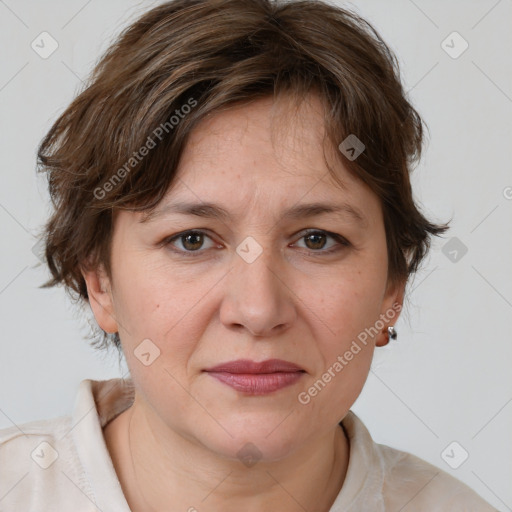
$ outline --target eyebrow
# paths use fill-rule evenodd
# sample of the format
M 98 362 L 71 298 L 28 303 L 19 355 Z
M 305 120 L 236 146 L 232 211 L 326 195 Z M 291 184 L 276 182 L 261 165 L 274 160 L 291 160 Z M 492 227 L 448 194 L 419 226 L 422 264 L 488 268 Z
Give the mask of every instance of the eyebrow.
M 291 207 L 283 212 L 282 218 L 289 220 L 299 220 L 305 218 L 326 214 L 335 214 L 340 217 L 350 217 L 359 224 L 365 227 L 368 225 L 368 220 L 364 214 L 357 208 L 347 203 L 328 203 L 316 202 L 314 203 L 302 204 Z M 220 206 L 213 203 L 198 203 L 179 202 L 167 204 L 151 212 L 144 214 L 139 223 L 147 223 L 153 221 L 166 214 L 173 213 L 196 216 L 203 218 L 212 218 L 217 219 L 223 222 L 228 222 L 231 218 L 230 213 Z

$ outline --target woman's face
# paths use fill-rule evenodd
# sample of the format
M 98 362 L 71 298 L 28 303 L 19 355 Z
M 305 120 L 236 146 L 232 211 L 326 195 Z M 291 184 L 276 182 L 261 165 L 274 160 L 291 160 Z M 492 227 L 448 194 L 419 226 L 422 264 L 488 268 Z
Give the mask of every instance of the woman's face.
M 205 118 L 192 134 L 181 161 L 176 180 L 159 207 L 162 213 L 143 223 L 144 213 L 123 211 L 116 216 L 112 250 L 112 281 L 101 275 L 106 292 L 94 288 L 95 274 L 86 274 L 93 310 L 100 327 L 109 332 L 118 331 L 137 392 L 136 402 L 161 426 L 220 455 L 234 457 L 249 442 L 256 446 L 262 458 L 277 459 L 335 428 L 359 395 L 367 377 L 375 344 L 383 344 L 385 326 L 394 324 L 399 314 L 391 306 L 402 303 L 401 290 L 387 288 L 387 252 L 383 217 L 377 196 L 349 174 L 331 154 L 329 158 L 344 183 L 343 189 L 331 179 L 322 154 L 323 117 L 319 99 L 311 95 L 309 103 L 304 103 L 297 117 L 285 115 L 276 120 L 276 145 L 271 140 L 272 99 L 263 99 Z M 215 374 L 206 370 L 221 364 L 241 359 L 259 362 L 277 358 L 297 365 L 303 372 L 270 377 Z M 172 205 L 195 204 L 195 213 L 180 212 Z M 309 209 L 312 204 L 324 206 Z

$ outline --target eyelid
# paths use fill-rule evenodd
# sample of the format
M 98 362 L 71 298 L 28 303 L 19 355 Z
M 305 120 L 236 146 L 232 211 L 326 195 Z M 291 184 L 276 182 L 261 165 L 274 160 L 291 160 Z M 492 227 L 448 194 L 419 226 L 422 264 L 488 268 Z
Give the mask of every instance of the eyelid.
M 313 233 L 320 233 L 335 240 L 337 243 L 338 247 L 334 246 L 333 248 L 325 250 L 308 250 L 314 255 L 319 255 L 333 253 L 340 250 L 340 246 L 348 247 L 352 245 L 346 238 L 339 234 L 328 231 L 324 229 L 316 228 L 307 228 L 298 233 L 299 235 L 298 240 L 302 239 L 306 236 Z
M 180 239 L 180 238 L 192 233 L 197 233 L 209 238 L 215 243 L 215 241 L 211 235 L 209 234 L 209 230 L 205 228 L 194 228 L 192 229 L 188 229 L 164 238 L 158 246 L 173 246 L 172 242 Z M 196 251 L 186 251 L 176 248 L 170 249 L 177 253 L 188 256 L 192 256 L 206 252 L 206 249 L 200 249 Z
M 341 235 L 319 228 L 306 228 L 293 235 L 298 241 L 310 234 L 315 233 L 320 233 L 335 240 L 338 243 L 333 248 L 325 250 L 319 249 L 320 250 L 302 249 L 308 251 L 310 254 L 319 256 L 336 252 L 340 250 L 344 247 L 348 247 L 352 245 L 346 238 Z M 215 241 L 207 228 L 191 228 L 164 238 L 159 245 L 164 246 L 173 246 L 172 242 L 188 234 L 194 233 L 198 233 L 207 237 L 215 243 Z M 196 251 L 186 251 L 179 249 L 170 249 L 173 251 L 182 255 L 191 256 L 199 255 L 204 253 L 209 249 L 199 249 Z

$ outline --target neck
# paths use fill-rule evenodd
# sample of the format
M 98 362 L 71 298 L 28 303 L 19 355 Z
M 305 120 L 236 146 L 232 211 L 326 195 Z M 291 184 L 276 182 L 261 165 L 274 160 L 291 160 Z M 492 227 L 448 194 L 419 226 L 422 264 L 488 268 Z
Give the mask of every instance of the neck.
M 349 445 L 342 428 L 338 426 L 324 435 L 316 437 L 286 457 L 276 461 L 260 460 L 253 465 L 246 466 L 239 461 L 226 458 L 214 453 L 193 439 L 189 439 L 171 430 L 136 400 L 133 405 L 105 428 L 105 437 L 122 487 L 131 510 L 135 512 L 148 512 L 166 510 L 207 511 L 212 512 L 233 510 L 251 512 L 266 510 L 279 510 L 285 512 L 302 512 L 306 510 L 328 512 L 342 486 L 348 465 Z

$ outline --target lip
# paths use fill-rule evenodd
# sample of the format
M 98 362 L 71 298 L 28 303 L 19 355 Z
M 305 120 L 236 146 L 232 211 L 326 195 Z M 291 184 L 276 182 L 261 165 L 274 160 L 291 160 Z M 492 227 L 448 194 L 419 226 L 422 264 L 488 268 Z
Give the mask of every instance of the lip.
M 265 374 L 281 372 L 293 372 L 304 371 L 302 368 L 295 364 L 284 360 L 276 359 L 271 359 L 259 362 L 246 359 L 233 360 L 235 361 L 226 362 L 205 370 L 208 372 L 225 372 L 235 374 Z
M 226 362 L 205 370 L 209 375 L 238 391 L 252 395 L 262 395 L 276 391 L 292 385 L 303 377 L 305 370 L 293 363 L 278 359 L 271 359 L 260 362 L 244 359 L 234 361 Z

